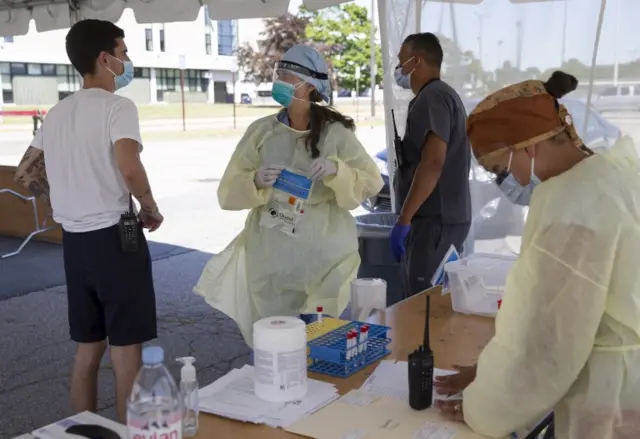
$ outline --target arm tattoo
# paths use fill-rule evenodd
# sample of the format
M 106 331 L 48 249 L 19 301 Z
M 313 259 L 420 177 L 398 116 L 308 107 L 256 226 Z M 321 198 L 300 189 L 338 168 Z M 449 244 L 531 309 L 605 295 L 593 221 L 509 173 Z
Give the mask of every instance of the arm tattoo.
M 45 177 L 40 177 L 31 181 L 28 186 L 29 191 L 35 196 L 42 199 L 48 203 L 49 201 L 49 194 L 50 190 L 48 182 Z

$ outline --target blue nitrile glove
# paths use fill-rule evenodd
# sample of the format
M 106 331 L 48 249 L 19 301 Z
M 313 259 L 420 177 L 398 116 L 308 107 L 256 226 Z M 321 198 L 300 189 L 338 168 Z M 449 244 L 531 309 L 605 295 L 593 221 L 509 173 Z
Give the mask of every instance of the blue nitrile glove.
M 411 227 L 410 225 L 403 225 L 396 223 L 392 230 L 390 234 L 390 242 L 392 251 L 395 258 L 398 263 L 406 252 L 405 243 L 408 235 L 410 231 Z

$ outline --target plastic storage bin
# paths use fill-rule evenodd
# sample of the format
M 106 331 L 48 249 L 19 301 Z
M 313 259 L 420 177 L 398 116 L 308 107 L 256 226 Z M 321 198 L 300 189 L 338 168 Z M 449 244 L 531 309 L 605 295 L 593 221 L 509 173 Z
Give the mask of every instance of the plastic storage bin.
M 503 295 L 508 272 L 517 257 L 478 253 L 457 261 L 444 264 L 448 279 L 448 290 L 451 294 L 452 306 L 454 311 L 465 314 L 472 314 L 491 317 L 496 315 Z
M 381 278 L 387 282 L 387 306 L 390 306 L 404 299 L 402 287 L 400 264 L 394 259 L 389 241 L 389 235 L 397 219 L 397 215 L 393 213 L 372 213 L 356 217 L 361 264 L 358 273 L 358 278 Z

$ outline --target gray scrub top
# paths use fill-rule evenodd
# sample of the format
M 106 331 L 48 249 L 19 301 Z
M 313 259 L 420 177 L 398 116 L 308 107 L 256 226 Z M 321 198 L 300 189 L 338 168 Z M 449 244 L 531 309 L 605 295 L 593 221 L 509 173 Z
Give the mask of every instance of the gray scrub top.
M 404 164 L 398 171 L 394 184 L 397 198 L 401 205 L 405 201 L 421 157 L 421 152 L 425 144 L 427 135 L 432 132 L 442 139 L 447 145 L 446 157 L 440 178 L 433 192 L 416 213 L 416 217 L 431 217 L 440 219 L 443 224 L 460 224 L 470 222 L 472 217 L 471 200 L 469 180 L 471 154 L 469 141 L 466 132 L 466 111 L 460 97 L 454 89 L 440 79 L 427 84 L 410 103 L 405 135 L 402 141 Z

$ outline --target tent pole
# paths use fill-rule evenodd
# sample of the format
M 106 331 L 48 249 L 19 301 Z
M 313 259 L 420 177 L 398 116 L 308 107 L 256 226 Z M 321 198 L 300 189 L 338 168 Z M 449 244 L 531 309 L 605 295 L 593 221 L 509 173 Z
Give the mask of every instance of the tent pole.
M 586 103 L 586 114 L 584 120 L 583 132 L 586 133 L 587 131 L 589 121 L 589 117 L 591 113 L 591 106 L 595 75 L 595 70 L 601 33 L 606 9 L 606 0 L 601 0 L 601 5 L 598 20 L 596 31 L 593 53 L 590 73 L 588 93 Z M 616 22 L 616 26 L 620 25 Z
M 393 182 L 395 171 L 395 150 L 393 146 L 393 129 L 391 125 L 391 115 L 390 111 L 393 107 L 394 103 L 393 84 L 393 75 L 389 74 L 394 68 L 393 64 L 395 55 L 390 53 L 389 40 L 389 33 L 387 9 L 387 3 L 389 0 L 378 0 L 378 17 L 380 34 L 383 68 L 382 82 L 383 80 L 383 109 L 385 117 L 386 144 L 391 206 L 391 211 L 396 213 L 396 207 L 395 194 L 393 188 Z
M 415 0 L 416 21 L 415 26 L 415 32 L 420 34 L 421 30 L 421 24 L 423 0 Z
M 70 27 L 71 26 L 73 26 L 76 22 L 80 21 L 80 9 L 79 0 L 68 0 L 69 8 Z

